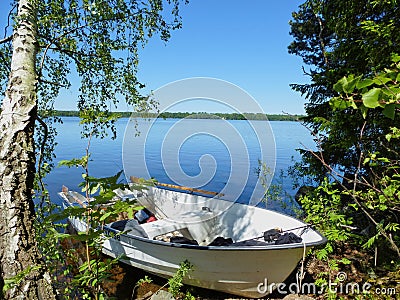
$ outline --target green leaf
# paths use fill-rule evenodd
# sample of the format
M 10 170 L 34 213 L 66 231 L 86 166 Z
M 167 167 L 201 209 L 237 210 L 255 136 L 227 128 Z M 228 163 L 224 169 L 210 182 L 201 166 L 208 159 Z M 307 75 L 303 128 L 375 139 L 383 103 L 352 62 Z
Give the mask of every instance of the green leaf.
M 58 164 L 58 166 L 63 166 L 72 167 L 76 166 L 74 167 L 84 166 L 87 162 L 88 157 L 87 156 L 83 156 L 83 157 L 79 159 L 75 158 L 70 160 L 61 160 Z
M 333 85 L 333 88 L 336 92 L 341 93 L 345 91 L 345 87 L 347 86 L 348 82 L 346 77 L 341 78 L 338 82 Z
M 350 106 L 354 109 L 358 109 L 357 105 L 353 99 L 352 97 L 350 101 L 349 99 Z
M 335 110 L 343 110 L 351 106 L 355 102 L 353 101 L 349 101 L 340 97 L 333 97 L 329 102 L 330 106 Z
M 365 119 L 367 115 L 368 109 L 365 105 L 361 105 L 360 108 L 360 109 L 362 113 L 363 118 Z
M 400 82 L 400 73 L 398 73 L 396 79 L 397 82 Z
M 375 108 L 379 106 L 379 96 L 381 92 L 381 89 L 379 88 L 373 88 L 366 93 L 362 95 L 363 104 L 368 108 Z
M 396 54 L 392 54 L 392 61 L 396 63 L 399 62 L 400 62 L 400 55 Z
M 363 162 L 364 165 L 368 163 L 369 161 L 370 163 L 371 158 L 370 157 L 366 157 Z
M 347 93 L 351 93 L 355 90 L 354 89 L 361 78 L 361 76 L 355 77 L 354 79 L 354 75 L 350 75 L 348 78 L 347 84 L 343 86 L 345 92 Z
M 106 212 L 105 214 L 101 216 L 100 221 L 104 221 L 106 219 L 111 215 L 112 215 L 113 212 Z
M 389 163 L 390 163 L 390 160 L 388 158 L 384 157 L 380 157 L 378 158 L 377 159 L 377 160 L 382 162 Z
M 383 110 L 383 114 L 387 117 L 393 120 L 395 116 L 395 109 L 396 105 L 393 103 L 391 104 L 389 104 L 385 105 L 384 109 Z
M 385 101 L 387 102 L 391 101 L 389 100 L 396 98 L 394 97 L 400 95 L 400 88 L 398 87 L 392 86 L 388 86 L 390 87 L 386 87 L 381 91 L 389 98 Z
M 341 258 L 343 259 L 339 260 L 340 262 L 346 265 L 352 264 L 351 263 L 351 261 L 350 260 L 346 258 Z
M 382 74 L 374 78 L 374 80 L 373 80 L 375 84 L 381 86 L 385 84 L 390 81 L 391 81 L 391 79 L 386 77 L 384 74 Z
M 364 80 L 359 80 L 356 85 L 357 89 L 362 89 L 369 86 L 373 84 L 375 82 L 371 79 L 362 79 Z

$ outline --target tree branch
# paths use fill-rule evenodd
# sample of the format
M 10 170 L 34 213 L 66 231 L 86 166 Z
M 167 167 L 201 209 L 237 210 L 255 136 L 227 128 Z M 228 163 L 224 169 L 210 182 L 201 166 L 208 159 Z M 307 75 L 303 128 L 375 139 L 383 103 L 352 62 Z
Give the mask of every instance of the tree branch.
M 338 178 L 349 180 L 339 173 L 333 169 L 330 165 L 325 162 L 322 151 L 319 150 L 320 156 L 312 150 L 310 150 L 302 144 L 302 146 L 306 148 L 312 155 L 318 159 L 327 170 L 332 177 L 348 195 L 352 198 L 354 202 L 361 210 L 371 222 L 375 225 L 377 229 L 384 237 L 389 243 L 400 258 L 400 249 L 396 244 L 391 237 L 391 235 L 387 233 L 380 223 L 378 223 L 357 198 L 355 192 L 356 184 L 363 184 L 373 189 L 378 192 L 380 191 L 375 187 L 368 183 L 363 183 L 357 179 L 357 175 L 355 176 L 353 190 L 349 190 Z M 365 122 L 361 130 L 361 139 L 365 126 Z M 361 156 L 360 161 L 361 163 Z
M 319 24 L 320 30 L 320 31 L 318 35 L 319 40 L 320 44 L 324 59 L 325 66 L 328 67 L 329 67 L 329 64 L 328 59 L 326 54 L 325 45 L 323 40 L 323 36 L 322 35 L 324 27 L 321 19 L 316 13 L 315 16 L 317 19 Z
M 331 175 L 334 180 L 339 184 L 341 188 L 347 192 L 349 196 L 353 199 L 354 203 L 358 206 L 371 222 L 375 225 L 378 230 L 385 238 L 397 253 L 398 257 L 400 257 L 400 250 L 391 237 L 385 230 L 364 207 L 359 201 L 354 193 L 347 188 L 338 178 L 335 173 L 336 173 L 326 162 L 322 161 L 320 157 L 316 155 L 314 151 L 311 151 L 312 154 L 321 161 L 321 162 L 327 169 Z
M 362 161 L 364 153 L 360 146 L 364 131 L 367 124 L 367 121 L 364 121 L 364 122 L 361 129 L 359 139 L 360 144 L 357 144 L 357 147 L 359 151 L 359 159 L 356 172 L 355 172 L 354 176 L 353 189 L 353 193 L 355 193 L 358 179 L 357 179 L 361 169 Z
M 38 81 L 42 83 L 46 83 L 51 85 L 58 86 L 65 88 L 68 88 L 68 86 L 60 84 L 60 83 L 50 81 L 42 79 L 43 78 L 39 78 Z M 40 120 L 39 122 L 41 123 Z
M 12 36 L 7 36 L 9 37 L 6 37 L 0 40 L 0 44 L 2 44 L 12 41 Z
M 43 141 L 42 142 L 40 146 L 40 150 L 39 155 L 37 170 L 39 181 L 42 192 L 45 191 L 45 186 L 43 182 L 43 175 L 41 171 L 42 169 L 43 158 L 45 147 L 47 141 L 48 135 L 48 127 L 46 123 L 38 116 L 36 116 L 36 119 L 42 127 L 44 131 Z M 44 194 L 43 196 L 42 194 L 40 206 L 43 207 L 45 200 Z
M 7 24 L 4 29 L 4 40 L 7 36 L 7 30 L 10 25 L 10 18 L 12 13 L 17 7 L 18 3 L 15 3 L 9 12 L 7 18 Z
M 303 74 L 311 77 L 312 75 L 312 74 L 306 71 L 303 65 L 302 68 Z

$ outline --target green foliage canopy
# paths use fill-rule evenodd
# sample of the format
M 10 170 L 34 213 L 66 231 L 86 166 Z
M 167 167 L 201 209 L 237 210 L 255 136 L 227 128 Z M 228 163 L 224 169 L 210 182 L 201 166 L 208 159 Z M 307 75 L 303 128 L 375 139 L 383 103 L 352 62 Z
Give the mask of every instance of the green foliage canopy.
M 39 50 L 37 55 L 38 91 L 38 109 L 42 111 L 50 111 L 53 107 L 54 101 L 62 88 L 69 88 L 71 84 L 71 78 L 77 73 L 80 83 L 77 107 L 84 116 L 90 114 L 90 120 L 94 120 L 99 112 L 107 112 L 116 106 L 119 101 L 123 100 L 130 105 L 140 107 L 148 106 L 147 99 L 139 95 L 138 90 L 144 86 L 136 77 L 138 62 L 138 52 L 152 36 L 159 36 L 164 42 L 170 38 L 170 31 L 181 27 L 181 20 L 179 14 L 179 0 L 158 1 L 154 0 L 145 1 L 109 0 L 36 0 L 38 8 L 36 17 L 38 34 L 36 38 Z M 12 51 L 11 38 L 0 44 L 0 76 L 2 92 L 4 92 L 9 70 L 10 59 Z M 16 6 L 11 6 L 10 19 L 11 24 L 15 23 L 15 13 Z M 13 27 L 9 26 L 8 31 Z
M 309 175 L 320 184 L 300 200 L 308 221 L 317 224 L 330 241 L 320 254 L 320 258 L 329 259 L 329 255 L 342 245 L 366 252 L 375 249 L 375 263 L 386 264 L 386 268 L 397 270 L 400 263 L 399 213 L 400 207 L 399 154 L 400 146 L 398 142 L 400 125 L 398 113 L 400 109 L 400 58 L 397 54 L 400 38 L 396 29 L 399 25 L 400 8 L 397 0 L 378 1 L 369 0 L 355 1 L 326 0 L 307 0 L 294 15 L 291 23 L 294 40 L 289 47 L 289 52 L 300 56 L 312 69 L 306 72 L 312 82 L 307 84 L 291 86 L 309 99 L 306 107 L 307 116 L 303 119 L 312 130 L 319 148 L 318 151 L 302 150 L 303 160 L 295 170 L 302 175 Z
M 307 0 L 300 6 L 298 11 L 293 14 L 293 18 L 290 23 L 293 40 L 289 47 L 289 53 L 302 57 L 305 64 L 311 68 L 304 73 L 310 77 L 310 83 L 304 84 L 292 84 L 293 89 L 303 94 L 307 98 L 305 122 L 315 134 L 324 157 L 326 163 L 335 167 L 345 173 L 354 174 L 358 167 L 358 159 L 361 153 L 367 149 L 380 152 L 387 157 L 393 157 L 393 152 L 387 150 L 390 145 L 382 136 L 382 132 L 387 131 L 390 127 L 399 125 L 398 119 L 391 119 L 381 114 L 379 110 L 353 110 L 350 104 L 339 112 L 330 108 L 330 98 L 338 96 L 343 82 L 337 82 L 342 78 L 351 74 L 369 76 L 378 73 L 391 64 L 392 54 L 397 52 L 400 44 L 400 36 L 397 29 L 400 25 L 400 6 L 397 0 L 378 1 L 370 0 L 353 1 L 335 0 Z M 302 151 L 303 163 L 297 166 L 299 173 L 309 175 L 321 182 L 326 174 L 326 170 L 321 162 L 308 151 Z M 365 94 L 363 99 L 353 99 L 357 101 L 364 101 L 367 107 L 376 105 L 377 90 L 370 90 L 369 94 Z M 361 169 L 366 177 L 372 172 L 367 165 Z M 368 84 L 367 80 L 357 84 Z M 345 85 L 350 89 L 355 87 Z M 393 150 L 399 150 L 397 145 Z

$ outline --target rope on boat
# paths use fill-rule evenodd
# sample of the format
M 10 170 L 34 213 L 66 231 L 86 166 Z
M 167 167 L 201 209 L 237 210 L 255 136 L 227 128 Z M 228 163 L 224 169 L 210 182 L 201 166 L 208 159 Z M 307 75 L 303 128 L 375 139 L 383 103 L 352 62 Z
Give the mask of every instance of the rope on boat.
M 301 264 L 300 270 L 297 277 L 297 285 L 300 290 L 302 290 L 302 280 L 304 279 L 305 275 L 304 268 L 304 264 L 306 256 L 306 245 L 303 239 L 302 243 L 303 245 L 303 254 Z
M 307 224 L 305 225 L 289 229 L 287 229 L 283 230 L 279 228 L 271 229 L 272 230 L 276 230 L 277 233 L 281 234 L 286 232 L 295 231 L 293 230 L 303 229 L 299 236 L 302 236 L 305 231 L 313 226 L 312 224 Z M 258 239 L 265 238 L 265 231 L 262 236 L 255 237 L 254 239 Z

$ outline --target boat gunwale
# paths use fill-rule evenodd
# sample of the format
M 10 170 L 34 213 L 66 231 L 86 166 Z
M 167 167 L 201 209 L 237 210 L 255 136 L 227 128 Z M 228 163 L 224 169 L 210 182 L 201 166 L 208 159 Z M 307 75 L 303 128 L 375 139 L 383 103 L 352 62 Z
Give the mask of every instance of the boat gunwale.
M 163 246 L 173 247 L 178 248 L 184 248 L 201 250 L 234 251 L 252 251 L 256 250 L 260 251 L 265 250 L 278 250 L 287 249 L 304 248 L 304 243 L 306 247 L 313 247 L 323 245 L 327 243 L 327 238 L 320 233 L 319 231 L 312 228 L 311 224 L 309 228 L 315 232 L 321 239 L 315 242 L 283 244 L 278 245 L 272 244 L 252 246 L 236 246 L 232 245 L 226 246 L 206 246 L 186 244 L 174 243 L 156 240 L 148 239 L 150 238 L 143 237 L 127 234 L 113 228 L 112 228 L 110 224 L 107 224 L 103 226 L 108 231 L 110 231 L 128 238 L 135 239 L 143 242 L 155 244 Z M 302 222 L 304 225 L 308 225 L 290 215 L 284 213 L 255 206 L 250 206 L 255 209 L 260 210 L 264 210 L 273 213 L 278 214 L 291 219 Z M 74 204 L 64 197 L 60 191 L 59 195 L 63 198 L 63 201 L 67 202 L 71 207 Z M 233 204 L 246 206 L 246 204 L 235 202 Z M 231 202 L 222 198 L 221 198 L 217 199 L 220 201 Z M 117 240 L 119 239 L 112 238 L 122 243 L 129 245 L 130 244 Z M 165 189 L 162 187 L 153 187 L 159 189 Z M 175 193 L 181 193 L 181 192 L 169 190 Z M 213 197 L 204 197 L 207 198 L 215 198 Z M 139 199 L 138 201 L 140 205 L 141 204 Z
M 114 232 L 120 236 L 124 236 L 128 238 L 141 241 L 147 243 L 156 244 L 162 246 L 178 248 L 182 248 L 202 250 L 230 251 L 238 251 L 271 250 L 293 249 L 298 248 L 304 248 L 304 244 L 307 247 L 313 247 L 325 244 L 328 240 L 316 230 L 312 229 L 315 232 L 321 237 L 320 241 L 306 243 L 296 243 L 276 245 L 275 244 L 252 246 L 236 246 L 232 245 L 228 246 L 206 246 L 186 244 L 174 243 L 157 240 L 152 240 L 148 238 L 127 234 L 113 228 L 105 224 L 104 228 L 108 231 Z M 115 238 L 111 237 L 112 239 L 116 240 L 121 243 L 131 246 L 130 244 Z

